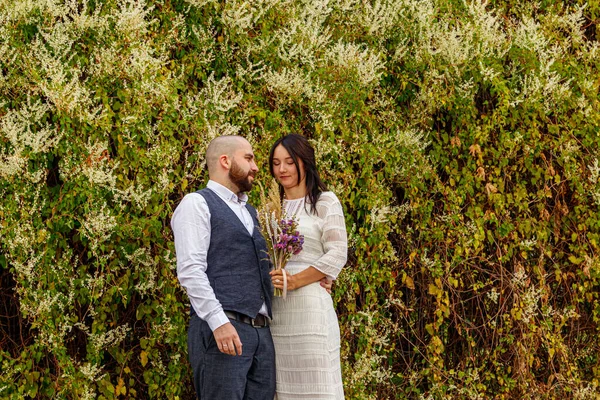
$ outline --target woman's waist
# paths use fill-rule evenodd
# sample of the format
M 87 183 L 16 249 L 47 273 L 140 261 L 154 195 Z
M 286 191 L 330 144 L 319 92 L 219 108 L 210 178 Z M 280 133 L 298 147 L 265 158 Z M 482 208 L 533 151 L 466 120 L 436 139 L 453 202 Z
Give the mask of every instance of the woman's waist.
M 287 304 L 287 308 L 307 307 L 314 302 L 313 306 L 320 308 L 332 306 L 332 301 L 331 296 L 321 284 L 319 281 L 313 282 L 294 290 L 288 290 L 286 300 L 281 300 L 281 297 L 275 297 L 273 301 L 282 301 Z M 292 299 L 303 298 L 300 303 L 296 304 Z

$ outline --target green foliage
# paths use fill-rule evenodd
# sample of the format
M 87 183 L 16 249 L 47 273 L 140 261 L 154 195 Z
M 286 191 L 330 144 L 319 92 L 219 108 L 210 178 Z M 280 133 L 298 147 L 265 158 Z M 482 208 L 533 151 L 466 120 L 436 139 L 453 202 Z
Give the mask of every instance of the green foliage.
M 0 1 L 0 277 L 2 284 L 0 391 L 1 398 L 193 398 L 185 341 L 189 303 L 179 286 L 169 222 L 174 207 L 185 193 L 205 186 L 204 151 L 208 142 L 218 134 L 242 134 L 252 142 L 265 179 L 268 147 L 278 136 L 291 132 L 306 134 L 315 146 L 323 177 L 345 206 L 350 243 L 349 263 L 337 282 L 334 295 L 341 323 L 344 385 L 347 398 L 593 398 L 599 387 L 600 259 L 597 254 L 600 238 L 600 131 L 598 22 L 600 3 L 493 1 L 489 3 L 450 0 L 324 1 L 260 0 L 255 2 L 202 0 Z

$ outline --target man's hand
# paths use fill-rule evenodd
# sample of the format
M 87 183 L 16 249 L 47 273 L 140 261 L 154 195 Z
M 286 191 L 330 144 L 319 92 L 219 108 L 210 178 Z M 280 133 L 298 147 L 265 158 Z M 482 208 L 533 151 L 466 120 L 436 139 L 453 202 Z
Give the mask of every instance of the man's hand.
M 328 293 L 331 294 L 332 292 L 333 280 L 330 280 L 329 277 L 325 277 L 320 280 L 320 285 L 325 288 Z
M 234 326 L 229 322 L 214 330 L 213 333 L 217 345 L 219 349 L 222 353 L 228 354 L 233 356 L 238 355 L 242 355 L 242 343 Z

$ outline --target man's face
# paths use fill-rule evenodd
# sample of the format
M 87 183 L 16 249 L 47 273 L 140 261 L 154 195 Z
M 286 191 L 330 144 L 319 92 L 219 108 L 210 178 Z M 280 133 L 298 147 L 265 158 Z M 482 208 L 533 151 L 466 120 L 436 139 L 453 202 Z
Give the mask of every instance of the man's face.
M 255 163 L 253 151 L 249 143 L 246 143 L 242 148 L 236 151 L 231 160 L 231 166 L 229 170 L 229 178 L 233 184 L 237 186 L 240 192 L 247 192 L 251 190 L 254 179 L 258 169 Z

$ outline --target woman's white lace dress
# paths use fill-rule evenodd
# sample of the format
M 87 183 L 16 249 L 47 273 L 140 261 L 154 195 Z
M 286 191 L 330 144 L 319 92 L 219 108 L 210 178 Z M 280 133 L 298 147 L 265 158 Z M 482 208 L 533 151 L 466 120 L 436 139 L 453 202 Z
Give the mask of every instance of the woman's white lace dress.
M 273 302 L 273 319 L 271 329 L 276 351 L 276 400 L 299 399 L 344 399 L 340 360 L 340 333 L 338 321 L 331 297 L 318 281 L 293 291 L 288 291 L 286 300 L 276 296 Z M 323 192 L 316 205 L 317 213 L 312 214 L 309 203 L 305 205 L 305 199 L 284 200 L 284 205 L 289 215 L 295 214 L 298 220 L 300 233 L 304 235 L 304 244 L 303 249 L 297 256 L 292 256 L 285 269 L 293 275 L 311 266 L 335 279 L 347 261 L 347 237 L 342 207 L 337 197 L 331 192 Z

